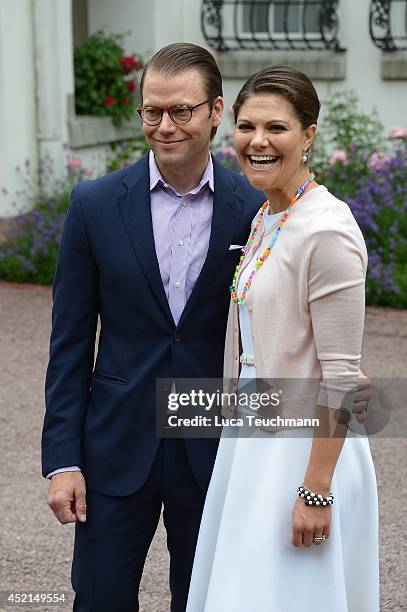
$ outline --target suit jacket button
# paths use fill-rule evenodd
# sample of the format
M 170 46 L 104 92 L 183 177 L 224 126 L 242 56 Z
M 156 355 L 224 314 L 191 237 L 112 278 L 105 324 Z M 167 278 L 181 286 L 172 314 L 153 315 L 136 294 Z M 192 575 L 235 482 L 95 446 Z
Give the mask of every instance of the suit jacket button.
M 181 336 L 177 333 L 173 335 L 173 341 L 178 343 L 181 342 Z

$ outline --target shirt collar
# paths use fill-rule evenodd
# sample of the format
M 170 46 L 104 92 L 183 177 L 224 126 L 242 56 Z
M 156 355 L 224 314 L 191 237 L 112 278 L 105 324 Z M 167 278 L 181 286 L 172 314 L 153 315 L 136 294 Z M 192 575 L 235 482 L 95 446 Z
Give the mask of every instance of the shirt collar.
M 153 151 L 150 150 L 149 157 L 150 186 L 150 192 L 158 185 L 165 188 L 168 186 L 176 193 L 174 189 L 165 182 L 156 163 Z M 200 192 L 207 183 L 212 192 L 214 192 L 214 173 L 212 157 L 209 153 L 208 163 L 204 173 L 198 185 L 187 193 L 194 195 Z

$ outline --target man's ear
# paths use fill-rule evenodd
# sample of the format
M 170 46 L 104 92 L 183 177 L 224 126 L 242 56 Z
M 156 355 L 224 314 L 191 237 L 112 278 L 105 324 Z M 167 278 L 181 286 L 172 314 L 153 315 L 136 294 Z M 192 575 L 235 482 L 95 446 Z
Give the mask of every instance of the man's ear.
M 224 100 L 220 95 L 215 101 L 213 105 L 212 112 L 212 121 L 213 127 L 218 127 L 220 124 L 223 118 L 224 104 Z

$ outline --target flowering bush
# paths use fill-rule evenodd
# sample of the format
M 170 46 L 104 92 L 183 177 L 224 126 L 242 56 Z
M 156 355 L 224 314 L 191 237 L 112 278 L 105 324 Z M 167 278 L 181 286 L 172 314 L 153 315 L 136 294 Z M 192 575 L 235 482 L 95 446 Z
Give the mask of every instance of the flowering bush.
M 383 127 L 375 113 L 369 115 L 360 111 L 357 98 L 353 92 L 344 92 L 335 95 L 335 99 L 328 105 L 313 146 L 311 161 L 313 167 L 317 172 L 319 182 L 323 183 L 338 197 L 347 201 L 349 197 L 354 195 L 367 181 L 371 171 L 369 161 L 373 155 L 384 150 L 385 144 Z
M 407 307 L 407 224 L 406 220 L 407 200 L 407 132 L 402 128 L 394 128 L 385 139 L 383 127 L 375 115 L 367 115 L 360 112 L 355 94 L 345 93 L 340 95 L 330 104 L 316 144 L 316 158 L 313 163 L 317 173 L 319 182 L 325 184 L 332 193 L 349 204 L 366 240 L 369 257 L 367 281 L 367 299 L 369 303 L 402 307 Z M 335 149 L 329 155 L 328 142 Z
M 127 166 L 133 163 L 142 157 L 149 149 L 145 139 L 143 135 L 140 135 L 139 137 L 121 142 L 116 143 L 112 143 L 111 147 L 112 151 L 112 155 L 107 160 L 106 172 L 111 172 Z
M 365 185 L 358 190 L 354 197 L 349 197 L 347 200 L 362 230 L 368 247 L 369 259 L 367 290 L 367 299 L 371 303 L 396 306 L 406 308 L 407 302 L 407 149 L 401 145 L 392 156 L 388 155 L 381 157 L 376 154 L 369 161 L 370 172 Z
M 69 204 L 69 197 L 72 186 L 88 177 L 93 173 L 82 165 L 81 160 L 69 157 L 67 163 L 67 175 L 65 179 L 56 182 L 52 193 L 42 193 L 30 198 L 32 208 L 29 212 L 17 214 L 11 221 L 4 237 L 0 242 L 0 279 L 18 282 L 29 282 L 39 284 L 51 284 L 53 279 L 59 243 L 66 212 Z M 24 191 L 31 194 L 34 189 L 29 175 L 28 174 Z M 49 161 L 44 171 L 52 174 L 52 166 Z M 29 173 L 29 165 L 27 161 L 26 168 Z
M 118 125 L 125 119 L 129 119 L 133 117 L 137 100 L 137 86 L 138 72 L 144 67 L 141 59 L 135 55 L 125 56 L 123 46 L 123 35 L 117 34 L 110 34 L 100 31 L 88 37 L 84 45 L 75 50 L 74 60 L 75 76 L 75 98 L 77 114 L 83 114 L 101 116 L 111 116 L 114 123 Z
M 233 133 L 231 132 L 225 132 L 222 138 L 214 149 L 214 154 L 216 159 L 226 167 L 236 172 L 241 173 L 241 169 L 237 160 L 236 153 L 234 148 L 232 139 Z
M 335 195 L 348 203 L 362 231 L 367 244 L 369 259 L 366 293 L 368 303 L 373 304 L 407 308 L 407 131 L 403 128 L 393 128 L 385 139 L 383 127 L 375 114 L 367 115 L 359 111 L 357 98 L 351 92 L 338 95 L 328 108 L 313 147 L 311 166 L 316 173 L 318 182 L 325 185 Z M 226 133 L 215 152 L 216 158 L 226 166 L 239 171 L 233 148 L 232 133 Z

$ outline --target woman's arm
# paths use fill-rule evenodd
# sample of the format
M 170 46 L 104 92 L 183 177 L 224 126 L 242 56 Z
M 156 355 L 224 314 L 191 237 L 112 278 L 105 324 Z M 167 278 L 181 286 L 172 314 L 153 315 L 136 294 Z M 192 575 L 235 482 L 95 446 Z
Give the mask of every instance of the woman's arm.
M 329 494 L 333 475 L 347 432 L 346 418 L 349 414 L 341 410 L 344 398 L 356 386 L 359 367 L 363 329 L 365 301 L 365 278 L 367 257 L 364 242 L 351 220 L 335 230 L 324 230 L 314 236 L 309 255 L 308 299 L 317 354 L 321 366 L 322 378 L 316 414 L 320 421 L 320 427 L 315 429 L 309 461 L 304 477 L 304 483 L 310 490 L 325 496 Z M 329 536 L 331 509 L 305 505 L 302 499 L 298 498 L 293 511 L 292 544 L 311 546 L 314 537 Z

